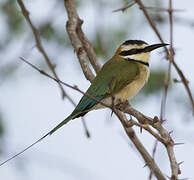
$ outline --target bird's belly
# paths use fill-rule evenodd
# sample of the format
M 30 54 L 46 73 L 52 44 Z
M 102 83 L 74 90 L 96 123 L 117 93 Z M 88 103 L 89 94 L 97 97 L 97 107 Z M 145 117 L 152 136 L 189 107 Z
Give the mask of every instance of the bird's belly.
M 115 95 L 116 99 L 121 99 L 119 100 L 124 101 L 130 99 L 138 93 L 142 88 L 145 84 L 149 76 L 149 71 L 145 70 L 147 71 L 140 73 L 140 75 L 132 82 L 119 92 Z

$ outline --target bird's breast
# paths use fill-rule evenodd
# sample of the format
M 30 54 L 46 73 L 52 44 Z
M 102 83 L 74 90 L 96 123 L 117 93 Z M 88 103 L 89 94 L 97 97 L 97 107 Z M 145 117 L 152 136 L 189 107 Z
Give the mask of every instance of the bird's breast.
M 150 73 L 149 68 L 150 67 L 148 67 L 144 65 L 139 65 L 140 71 L 139 75 L 129 84 L 123 89 L 120 91 L 115 95 L 116 99 L 121 99 L 119 100 L 124 101 L 130 99 L 138 93 L 145 84 L 147 81 Z
M 150 72 L 149 67 L 148 67 L 144 65 L 139 65 L 140 71 L 139 75 L 129 84 L 123 89 L 116 94 L 115 93 L 115 97 L 114 104 L 120 103 L 121 101 L 125 101 L 130 99 L 138 93 L 145 84 L 147 81 L 149 77 Z M 112 103 L 112 98 L 110 97 L 103 99 L 102 102 L 108 105 L 111 105 Z M 98 109 L 105 108 L 104 106 L 99 103 L 92 108 L 93 109 Z

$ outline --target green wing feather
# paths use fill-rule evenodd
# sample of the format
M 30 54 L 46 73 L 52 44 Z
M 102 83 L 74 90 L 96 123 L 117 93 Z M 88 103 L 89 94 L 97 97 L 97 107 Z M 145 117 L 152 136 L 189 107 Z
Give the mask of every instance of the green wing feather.
M 123 59 L 113 57 L 113 58 L 106 63 L 104 65 L 101 70 L 96 77 L 92 82 L 91 86 L 88 89 L 86 93 L 92 96 L 98 100 L 100 101 L 109 96 L 110 94 L 110 86 L 113 94 L 114 94 L 118 92 L 128 85 L 131 81 L 132 82 L 139 73 L 139 69 L 137 64 L 136 63 L 127 61 Z M 93 99 L 89 98 L 88 96 L 84 95 L 81 99 L 76 107 L 70 116 L 69 116 L 58 125 L 51 131 L 50 130 L 49 134 L 55 133 L 54 132 L 72 119 L 77 118 L 86 114 L 91 108 L 95 106 L 95 105 L 99 103 Z M 111 82 L 111 87 L 110 85 Z

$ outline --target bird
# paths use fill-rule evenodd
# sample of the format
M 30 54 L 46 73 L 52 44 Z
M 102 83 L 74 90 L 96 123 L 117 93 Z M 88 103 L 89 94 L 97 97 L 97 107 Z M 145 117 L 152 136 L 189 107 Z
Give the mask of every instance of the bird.
M 77 105 L 71 114 L 43 137 L 43 138 L 54 133 L 56 131 L 71 120 L 78 118 L 83 116 L 92 110 L 100 109 L 107 107 L 103 105 L 112 106 L 112 97 L 114 97 L 114 105 L 124 102 L 129 100 L 137 94 L 145 84 L 149 78 L 150 70 L 149 66 L 150 52 L 158 48 L 168 45 L 164 43 L 150 45 L 144 41 L 140 40 L 127 40 L 119 46 L 112 58 L 105 63 L 101 69 L 92 82 L 90 86 Z
M 91 84 L 71 114 L 54 128 L 39 139 L 15 155 L 0 164 L 1 166 L 27 150 L 48 136 L 51 135 L 67 123 L 72 120 L 83 116 L 89 112 L 93 110 L 104 108 L 107 107 L 104 105 L 111 106 L 113 102 L 115 106 L 116 104 L 124 102 L 131 99 L 133 97 L 140 91 L 147 81 L 149 77 L 150 72 L 149 63 L 150 56 L 150 52 L 158 48 L 168 45 L 164 43 L 150 45 L 144 41 L 140 40 L 127 40 L 119 46 L 112 58 L 107 61 L 103 66 L 96 76 L 92 81 Z M 112 101 L 114 96 L 114 102 Z

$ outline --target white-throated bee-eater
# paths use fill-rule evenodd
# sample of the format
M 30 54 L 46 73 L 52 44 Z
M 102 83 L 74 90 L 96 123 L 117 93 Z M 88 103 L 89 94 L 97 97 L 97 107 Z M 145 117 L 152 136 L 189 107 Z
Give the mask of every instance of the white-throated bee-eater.
M 128 40 L 121 44 L 112 58 L 105 63 L 100 71 L 92 82 L 86 93 L 98 100 L 98 102 L 86 95 L 83 96 L 74 110 L 70 115 L 47 134 L 44 137 L 53 133 L 58 129 L 71 120 L 79 117 L 84 115 L 90 111 L 96 109 L 103 108 L 106 107 L 99 103 L 100 101 L 110 106 L 112 103 L 112 96 L 114 96 L 114 104 L 120 103 L 130 99 L 137 94 L 147 81 L 150 73 L 149 64 L 150 52 L 155 49 L 168 45 L 169 44 L 157 44 L 149 45 L 145 42 L 141 40 Z M 109 86 L 111 82 L 111 87 Z
M 43 139 L 47 136 L 53 133 L 65 124 L 71 120 L 85 115 L 87 113 L 92 110 L 101 108 L 106 107 L 98 102 L 102 102 L 110 106 L 112 105 L 112 96 L 114 96 L 114 104 L 120 103 L 130 99 L 137 94 L 147 81 L 149 76 L 149 62 L 150 52 L 155 49 L 168 45 L 169 44 L 159 44 L 149 45 L 145 42 L 140 40 L 128 40 L 120 45 L 113 57 L 104 64 L 100 71 L 94 79 L 86 92 L 85 93 L 95 98 L 92 98 L 86 95 L 83 96 L 74 110 L 70 115 L 53 129 L 37 141 L 23 150 L 19 153 L 0 164 L 0 166 L 22 153 Z M 110 87 L 110 82 L 111 84 L 111 90 Z

